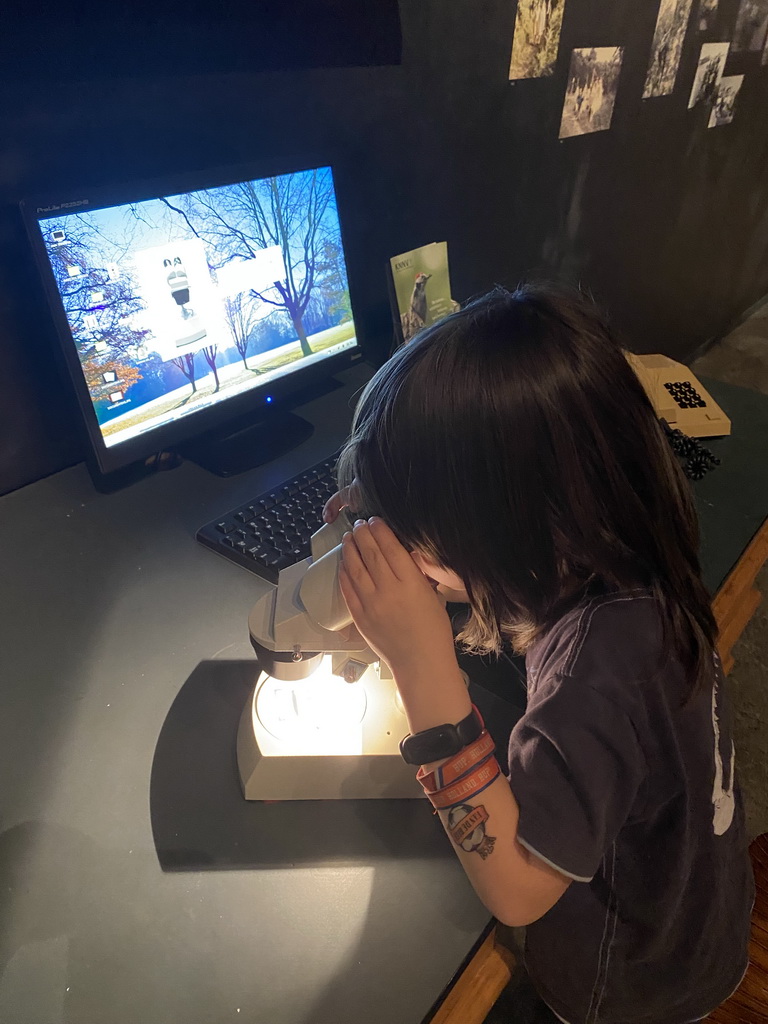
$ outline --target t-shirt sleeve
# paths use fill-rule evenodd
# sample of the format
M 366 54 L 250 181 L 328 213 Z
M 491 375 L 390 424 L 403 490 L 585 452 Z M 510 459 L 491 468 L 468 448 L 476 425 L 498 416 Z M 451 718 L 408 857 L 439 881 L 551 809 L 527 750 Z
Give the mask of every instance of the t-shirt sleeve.
M 520 809 L 518 839 L 522 845 L 564 874 L 578 881 L 590 881 L 597 871 L 602 858 L 628 818 L 645 776 L 645 761 L 632 721 L 624 710 L 598 690 L 571 677 L 552 679 L 530 697 L 528 710 L 512 731 L 509 748 L 509 782 Z

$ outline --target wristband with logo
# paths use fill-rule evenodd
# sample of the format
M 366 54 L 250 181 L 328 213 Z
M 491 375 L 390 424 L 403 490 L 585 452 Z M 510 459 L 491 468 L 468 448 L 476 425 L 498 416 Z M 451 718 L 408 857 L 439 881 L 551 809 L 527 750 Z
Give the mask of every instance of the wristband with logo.
M 453 785 L 433 793 L 427 793 L 428 798 L 436 809 L 447 809 L 463 802 L 476 796 L 494 782 L 501 775 L 501 769 L 495 757 L 491 756 L 474 770 Z
M 422 766 L 417 773 L 417 778 L 427 793 L 433 793 L 448 786 L 457 781 L 486 759 L 495 750 L 495 744 L 488 731 L 484 730 L 476 742 L 466 747 L 452 758 L 430 772 L 426 772 Z

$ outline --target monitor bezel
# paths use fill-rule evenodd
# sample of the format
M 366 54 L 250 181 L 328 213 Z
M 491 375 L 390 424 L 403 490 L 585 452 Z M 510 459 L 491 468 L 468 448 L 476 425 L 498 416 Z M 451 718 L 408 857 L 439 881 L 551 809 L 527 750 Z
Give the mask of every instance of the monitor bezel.
M 259 161 L 124 183 L 103 185 L 62 194 L 45 193 L 26 198 L 21 203 L 22 215 L 45 291 L 57 335 L 57 352 L 73 385 L 90 449 L 89 454 L 102 474 L 110 474 L 166 450 L 171 450 L 228 423 L 269 408 L 273 412 L 290 402 L 292 395 L 304 391 L 316 380 L 326 379 L 362 359 L 365 347 L 362 326 L 350 273 L 344 211 L 334 162 L 320 155 L 312 162 Z M 113 446 L 105 443 L 82 369 L 40 227 L 40 218 L 48 214 L 51 207 L 77 203 L 84 210 L 94 210 L 218 187 L 241 182 L 317 169 L 328 166 L 332 174 L 355 331 L 355 345 L 343 351 L 221 401 Z

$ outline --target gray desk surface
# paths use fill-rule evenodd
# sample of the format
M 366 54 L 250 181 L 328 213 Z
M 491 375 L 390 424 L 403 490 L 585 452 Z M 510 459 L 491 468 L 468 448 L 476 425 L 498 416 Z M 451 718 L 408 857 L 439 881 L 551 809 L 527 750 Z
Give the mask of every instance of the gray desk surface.
M 214 478 L 190 464 L 110 496 L 97 495 L 79 466 L 0 499 L 0 665 L 0 1020 L 5 1024 L 215 1024 L 226 1021 L 267 1024 L 419 1024 L 488 923 L 436 820 L 421 801 L 248 804 L 240 798 L 234 763 L 234 730 L 256 676 L 245 621 L 262 583 L 195 543 L 198 525 L 326 456 L 346 435 L 350 397 L 366 373 L 359 367 L 345 374 L 346 391 L 323 397 L 303 411 L 324 428 L 287 458 L 230 481 Z M 711 588 L 718 586 L 755 532 L 768 509 L 765 475 L 768 399 L 712 382 L 712 391 L 734 418 L 735 437 L 717 443 L 724 460 L 720 469 L 697 487 L 704 530 L 705 571 Z

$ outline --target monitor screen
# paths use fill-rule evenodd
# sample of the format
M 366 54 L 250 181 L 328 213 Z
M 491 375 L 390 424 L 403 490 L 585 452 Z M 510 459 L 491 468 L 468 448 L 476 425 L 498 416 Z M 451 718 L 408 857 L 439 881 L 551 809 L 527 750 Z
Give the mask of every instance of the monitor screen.
M 65 343 L 73 346 L 105 447 L 113 448 L 357 346 L 332 171 L 323 167 L 99 208 L 77 203 L 36 207 L 36 218 L 69 329 Z

